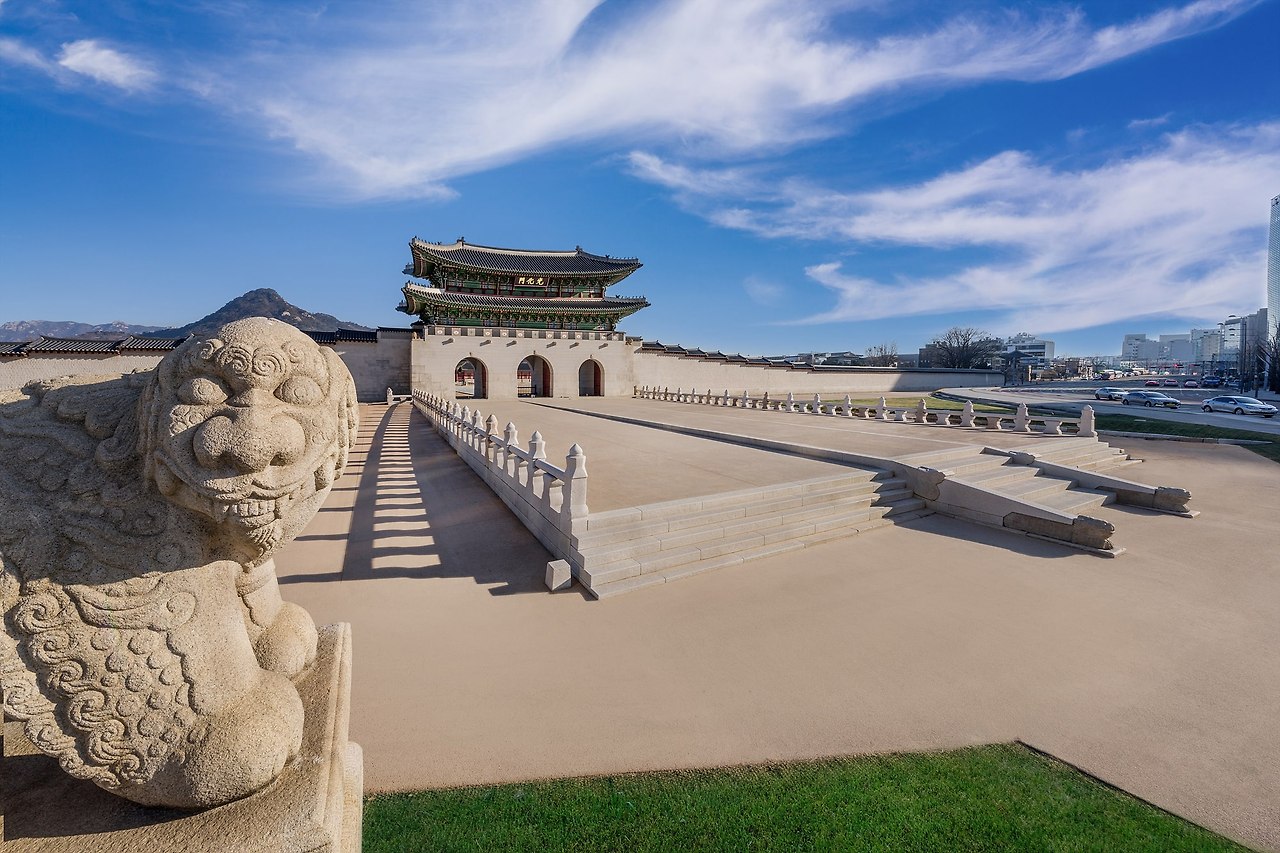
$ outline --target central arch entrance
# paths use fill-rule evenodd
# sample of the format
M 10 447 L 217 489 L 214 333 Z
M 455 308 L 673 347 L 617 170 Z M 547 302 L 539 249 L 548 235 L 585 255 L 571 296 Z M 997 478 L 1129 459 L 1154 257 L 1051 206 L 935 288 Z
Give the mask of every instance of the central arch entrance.
M 532 354 L 522 361 L 518 367 L 517 376 L 517 388 L 519 397 L 553 397 L 553 374 L 551 365 L 545 358 Z
M 601 364 L 593 359 L 588 359 L 582 363 L 579 369 L 579 397 L 603 396 L 603 372 Z
M 480 399 L 487 398 L 487 388 L 488 384 L 487 369 L 483 362 L 473 357 L 469 357 L 461 360 L 455 367 L 454 380 L 455 399 Z

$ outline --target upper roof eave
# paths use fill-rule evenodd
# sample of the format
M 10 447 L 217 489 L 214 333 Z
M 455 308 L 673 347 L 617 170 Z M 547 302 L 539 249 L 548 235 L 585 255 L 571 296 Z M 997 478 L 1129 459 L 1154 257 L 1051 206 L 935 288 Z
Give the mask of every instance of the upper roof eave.
M 614 258 L 587 252 L 578 247 L 571 251 L 514 249 L 467 243 L 461 239 L 452 244 L 431 243 L 415 237 L 409 242 L 416 261 L 421 260 L 485 272 L 594 278 L 616 276 L 624 277 L 643 265 L 637 258 Z M 407 274 L 422 275 L 417 263 L 406 269 Z

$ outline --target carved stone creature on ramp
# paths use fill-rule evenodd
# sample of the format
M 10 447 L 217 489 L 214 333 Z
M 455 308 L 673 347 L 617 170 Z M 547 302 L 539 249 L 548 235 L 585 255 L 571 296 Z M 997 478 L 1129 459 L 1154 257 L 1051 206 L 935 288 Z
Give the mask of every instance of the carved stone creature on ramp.
M 227 804 L 270 785 L 301 750 L 305 712 L 297 685 L 317 656 L 317 630 L 306 610 L 281 600 L 271 556 L 311 519 L 346 464 L 358 420 L 352 378 L 337 356 L 287 324 L 257 317 L 228 324 L 209 337 L 187 340 L 150 372 L 118 377 L 77 377 L 37 383 L 0 396 L 0 594 L 6 631 L 0 642 L 0 686 L 7 718 L 22 721 L 27 738 L 69 773 L 142 805 L 190 808 Z

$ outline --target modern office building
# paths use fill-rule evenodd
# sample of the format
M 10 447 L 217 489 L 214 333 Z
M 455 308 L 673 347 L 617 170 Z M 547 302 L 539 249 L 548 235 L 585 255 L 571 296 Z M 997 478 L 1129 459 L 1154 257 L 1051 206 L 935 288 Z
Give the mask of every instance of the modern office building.
M 1267 277 L 1267 306 L 1269 321 L 1268 336 L 1274 336 L 1280 323 L 1280 194 L 1270 200 L 1270 220 Z
M 1024 332 L 1013 336 L 1004 341 L 1003 352 L 1008 353 L 1015 352 L 1021 352 L 1032 358 L 1031 364 L 1038 367 L 1045 367 L 1053 361 L 1055 345 L 1053 341 L 1039 338 L 1029 333 Z

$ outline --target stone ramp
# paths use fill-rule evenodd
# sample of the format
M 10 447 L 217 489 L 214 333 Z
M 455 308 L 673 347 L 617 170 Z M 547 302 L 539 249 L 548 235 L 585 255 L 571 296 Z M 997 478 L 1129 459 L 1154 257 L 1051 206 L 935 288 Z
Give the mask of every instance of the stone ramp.
M 1074 477 L 1048 474 L 1036 467 L 1017 463 L 1010 451 L 994 452 L 989 448 L 970 445 L 897 457 L 899 461 L 915 466 L 931 467 L 943 472 L 948 478 L 1026 503 L 1047 508 L 1066 515 L 1080 515 L 1098 507 L 1116 502 L 1116 493 L 1082 485 Z M 1030 453 L 1042 460 L 1080 471 L 1103 472 L 1138 463 L 1123 450 L 1112 447 L 1093 438 L 1064 438 L 1022 444 L 1016 453 Z
M 578 579 L 597 599 L 855 535 L 929 513 L 906 482 L 884 471 L 850 469 L 848 473 L 691 499 L 670 501 L 594 514 L 588 517 L 587 532 L 577 539 Z

